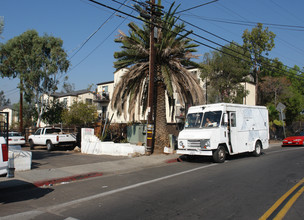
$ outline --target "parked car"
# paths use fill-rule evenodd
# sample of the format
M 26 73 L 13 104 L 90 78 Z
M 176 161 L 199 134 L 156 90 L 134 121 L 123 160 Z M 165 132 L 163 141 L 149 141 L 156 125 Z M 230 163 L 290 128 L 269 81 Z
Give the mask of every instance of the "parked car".
M 61 129 L 62 128 L 50 127 L 46 127 L 44 128 L 40 128 L 33 134 L 28 137 L 30 148 L 33 149 L 35 145 L 39 145 L 46 146 L 48 151 L 50 151 L 56 146 L 63 145 L 68 146 L 66 145 L 75 146 L 76 144 L 76 136 L 73 134 L 64 134 Z
M 25 145 L 25 139 L 24 135 L 23 137 L 21 133 L 17 132 L 9 132 L 8 135 L 8 144 L 11 145 L 21 145 L 21 146 Z
M 303 146 L 304 144 L 304 131 L 302 131 L 297 133 L 296 132 L 295 136 L 286 137 L 283 141 L 282 143 L 282 147 L 291 146 Z

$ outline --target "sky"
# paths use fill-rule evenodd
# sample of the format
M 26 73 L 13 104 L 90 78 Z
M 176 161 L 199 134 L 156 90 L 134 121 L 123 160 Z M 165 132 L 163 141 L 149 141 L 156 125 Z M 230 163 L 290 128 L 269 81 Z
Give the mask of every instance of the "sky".
M 0 39 L 0 43 L 4 43 L 28 30 L 35 29 L 41 37 L 45 34 L 59 38 L 63 40 L 63 47 L 67 54 L 71 64 L 67 74 L 69 83 L 75 86 L 75 90 L 87 89 L 90 85 L 114 80 L 115 69 L 113 65 L 114 60 L 113 53 L 120 50 L 120 44 L 115 43 L 114 39 L 118 37 L 119 30 L 128 33 L 127 24 L 133 21 L 141 27 L 142 22 L 106 7 L 114 8 L 137 17 L 138 13 L 131 8 L 136 2 L 132 0 L 96 0 L 108 7 L 101 6 L 85 0 L 0 0 L 0 17 L 4 18 L 4 29 Z M 269 54 L 269 58 L 277 58 L 287 66 L 292 67 L 296 65 L 303 69 L 304 65 L 304 18 L 303 14 L 304 0 L 220 0 L 216 1 L 208 0 L 176 0 L 175 5 L 179 5 L 177 12 L 181 19 L 190 24 L 186 24 L 186 29 L 194 32 L 196 36 L 190 36 L 200 43 L 197 54 L 202 56 L 195 62 L 202 62 L 203 54 L 228 43 L 232 41 L 242 44 L 242 35 L 245 29 L 250 30 L 259 22 L 276 34 L 275 47 Z M 5 97 L 10 99 L 13 104 L 19 102 L 18 79 L 0 78 L 0 90 L 4 91 Z M 174 1 L 168 0 L 161 0 L 166 12 Z M 64 77 L 60 77 L 59 93 L 62 89 L 62 84 Z M 138 2 L 146 2 L 144 0 Z M 215 42 L 215 44 L 207 40 Z

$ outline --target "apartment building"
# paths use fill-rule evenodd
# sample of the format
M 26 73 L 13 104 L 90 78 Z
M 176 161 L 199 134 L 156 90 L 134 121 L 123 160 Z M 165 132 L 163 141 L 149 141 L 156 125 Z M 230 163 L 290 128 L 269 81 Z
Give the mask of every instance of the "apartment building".
M 97 99 L 94 101 L 98 103 L 98 111 L 99 115 L 103 118 L 107 117 L 112 118 L 112 123 L 126 123 L 132 121 L 132 118 L 128 115 L 117 116 L 116 111 L 111 108 L 111 100 L 113 92 L 117 84 L 121 78 L 129 69 L 122 69 L 114 72 L 114 81 L 106 82 L 101 83 L 97 84 Z M 166 107 L 167 123 L 175 123 L 180 121 L 184 116 L 185 112 L 185 108 L 184 104 L 179 99 L 177 93 L 174 93 L 175 105 L 175 114 L 171 117 L 168 98 L 166 98 Z M 243 104 L 251 105 L 255 105 L 255 85 L 251 83 L 242 83 L 242 84 L 246 90 L 249 90 L 249 94 L 243 99 Z M 205 94 L 207 94 L 207 90 L 206 83 L 200 77 L 200 70 L 197 68 L 190 68 L 189 71 L 196 76 Z M 134 121 L 138 122 L 142 122 L 147 120 L 147 115 L 138 114 L 138 109 L 141 109 L 136 107 L 135 117 Z
M 69 107 L 75 102 L 82 102 L 90 104 L 93 104 L 93 100 L 95 99 L 95 94 L 91 91 L 84 89 L 85 90 L 80 90 L 67 93 L 53 93 L 50 97 L 49 101 L 54 100 L 58 100 L 60 101 L 58 102 L 65 103 L 66 106 Z

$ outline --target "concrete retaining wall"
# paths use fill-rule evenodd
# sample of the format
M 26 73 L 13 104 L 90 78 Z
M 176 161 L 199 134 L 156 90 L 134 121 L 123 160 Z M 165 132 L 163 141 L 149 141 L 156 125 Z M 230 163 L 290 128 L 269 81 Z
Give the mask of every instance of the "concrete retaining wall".
M 82 133 L 81 152 L 87 154 L 103 155 L 122 156 L 130 156 L 138 154 L 145 154 L 145 147 L 143 146 L 134 145 L 129 143 L 123 143 L 105 142 L 101 142 L 94 134 L 94 129 L 86 128 L 82 128 Z
M 11 168 L 15 168 L 15 171 L 22 171 L 31 170 L 32 156 L 32 152 L 19 150 L 13 149 L 9 149 L 9 160 L 8 167 Z

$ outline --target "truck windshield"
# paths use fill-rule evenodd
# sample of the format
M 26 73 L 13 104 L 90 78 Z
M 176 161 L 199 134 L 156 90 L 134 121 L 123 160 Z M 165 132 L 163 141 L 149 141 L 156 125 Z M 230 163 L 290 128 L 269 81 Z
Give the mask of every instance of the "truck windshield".
M 201 127 L 202 117 L 203 119 L 203 113 L 189 113 L 187 116 L 185 124 L 185 128 L 197 128 Z
M 221 119 L 222 111 L 208 111 L 210 112 L 198 113 L 189 113 L 187 116 L 185 124 L 185 128 L 205 128 L 218 127 L 220 124 Z
M 211 111 L 209 112 L 205 112 L 204 116 L 203 121 L 202 127 L 208 127 L 206 128 L 213 127 L 218 127 L 220 124 L 221 117 L 222 113 L 222 111 Z

